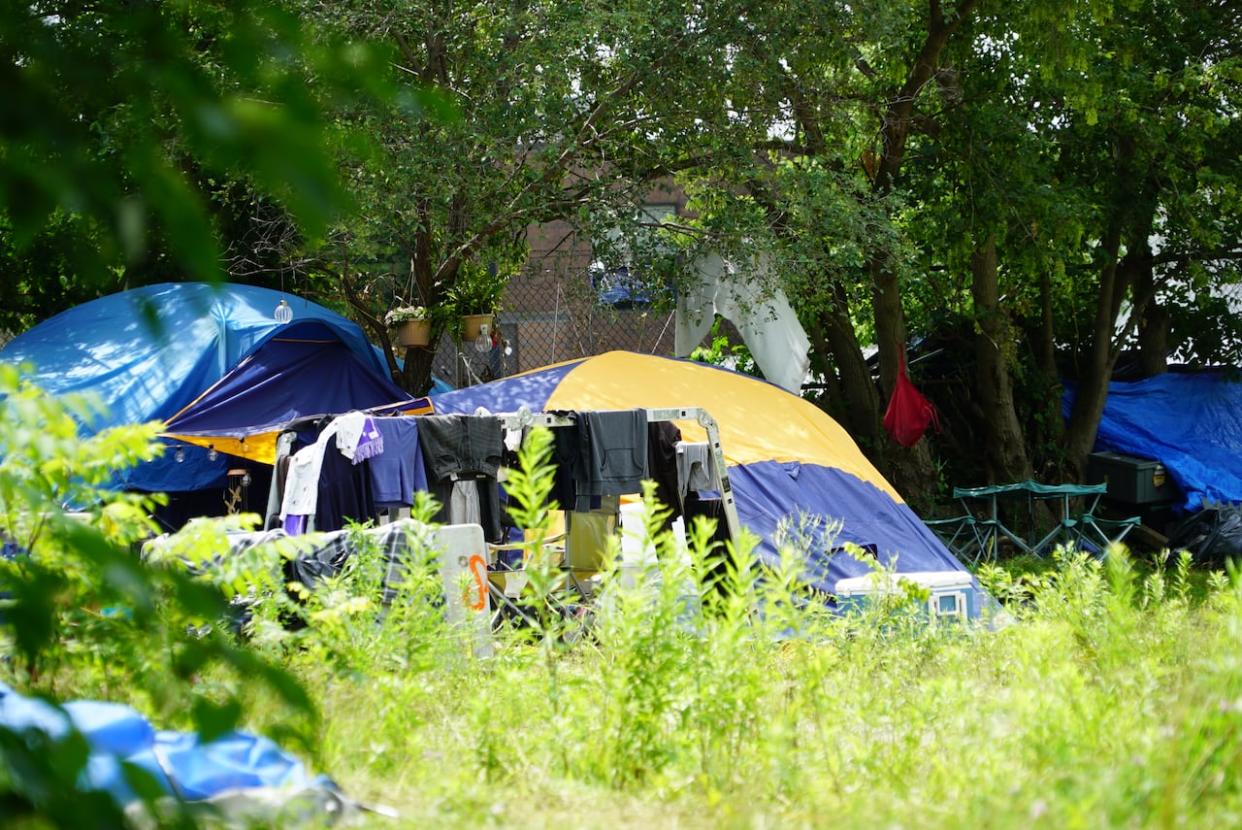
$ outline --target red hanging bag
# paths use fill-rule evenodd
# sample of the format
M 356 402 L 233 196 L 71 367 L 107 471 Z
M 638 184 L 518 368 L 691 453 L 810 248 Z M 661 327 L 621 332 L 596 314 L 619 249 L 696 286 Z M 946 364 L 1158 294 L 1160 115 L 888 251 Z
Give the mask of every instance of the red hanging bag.
M 937 410 L 929 400 L 921 394 L 909 379 L 906 372 L 904 354 L 901 359 L 894 389 L 883 419 L 883 427 L 897 443 L 904 447 L 912 447 L 920 440 L 930 426 L 934 425 L 937 431 L 940 431 L 940 422 Z

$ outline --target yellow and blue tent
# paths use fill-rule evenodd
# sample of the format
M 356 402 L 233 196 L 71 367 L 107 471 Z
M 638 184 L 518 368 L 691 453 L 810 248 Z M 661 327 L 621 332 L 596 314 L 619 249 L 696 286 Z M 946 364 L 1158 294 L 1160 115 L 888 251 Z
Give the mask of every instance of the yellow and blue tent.
M 437 413 L 471 413 L 481 406 L 493 412 L 515 412 L 524 406 L 532 411 L 702 407 L 717 420 L 741 523 L 760 537 L 759 556 L 775 563 L 781 533 L 810 532 L 808 575 L 814 586 L 831 593 L 838 579 L 865 575 L 870 569 L 840 548 L 849 541 L 875 553 L 881 561 L 901 572 L 964 571 L 962 566 L 867 459 L 842 426 L 816 406 L 770 383 L 732 371 L 683 360 L 618 351 L 563 363 L 482 385 L 431 396 Z M 816 538 L 815 524 L 799 520 L 808 516 L 841 521 L 835 538 Z M 685 441 L 705 440 L 704 430 L 695 423 L 679 422 Z

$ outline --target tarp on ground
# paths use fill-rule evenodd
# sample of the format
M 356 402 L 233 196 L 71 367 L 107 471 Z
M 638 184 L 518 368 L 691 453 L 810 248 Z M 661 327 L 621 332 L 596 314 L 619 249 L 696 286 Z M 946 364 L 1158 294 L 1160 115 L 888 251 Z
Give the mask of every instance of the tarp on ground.
M 691 407 L 705 408 L 717 421 L 741 522 L 762 539 L 758 555 L 770 562 L 777 562 L 777 528 L 805 514 L 842 521 L 836 544 L 848 541 L 873 550 L 884 564 L 894 564 L 898 572 L 965 570 L 862 453 L 846 431 L 822 410 L 777 386 L 740 373 L 683 360 L 624 352 L 611 352 L 432 397 L 437 412 L 467 414 L 482 406 L 493 412 L 514 412 L 524 406 L 532 411 Z M 831 593 L 838 579 L 869 574 L 869 567 L 841 550 L 828 554 L 822 549 L 807 565 L 812 585 Z M 678 422 L 685 441 L 705 440 L 704 430 L 696 423 Z
M 68 734 L 71 727 L 83 736 L 91 750 L 80 786 L 84 789 L 108 792 L 120 807 L 126 807 L 137 799 L 125 775 L 122 762 L 145 770 L 166 794 L 188 802 L 204 801 L 226 793 L 273 788 L 294 793 L 310 790 L 336 791 L 335 784 L 321 776 L 311 776 L 302 762 L 266 738 L 239 732 L 228 733 L 206 743 L 196 733 L 156 730 L 148 720 L 131 707 L 122 704 L 96 701 L 76 701 L 65 704 L 62 712 L 44 701 L 21 695 L 0 682 L 0 726 L 20 734 L 29 731 L 42 732 L 55 741 Z
M 186 408 L 239 364 L 279 334 L 286 338 L 309 325 L 317 339 L 328 337 L 340 343 L 360 372 L 377 379 L 369 387 L 389 382 L 384 358 L 368 342 L 358 324 L 306 299 L 258 287 L 237 284 L 165 283 L 117 293 L 74 307 L 43 322 L 12 340 L 0 352 L 0 362 L 33 365 L 32 381 L 52 394 L 90 393 L 106 405 L 107 414 L 82 427 L 87 436 L 110 426 L 168 419 Z M 180 464 L 170 451 L 160 459 L 122 473 L 116 485 L 134 489 L 180 491 L 218 486 L 224 483 L 229 462 L 223 457 L 211 461 L 205 448 L 188 447 Z M 284 327 L 273 319 L 273 312 L 283 298 L 293 311 L 293 322 Z M 305 375 L 300 383 L 308 393 L 324 382 L 322 377 Z M 332 410 L 315 405 L 309 414 Z
M 1219 370 L 1190 373 L 1171 372 L 1135 382 L 1111 382 L 1095 445 L 1096 451 L 1112 451 L 1161 462 L 1185 495 L 1184 508 L 1189 511 L 1197 510 L 1207 502 L 1242 502 L 1242 382 L 1232 380 Z M 1075 388 L 1068 383 L 1062 406 L 1067 419 L 1073 405 Z

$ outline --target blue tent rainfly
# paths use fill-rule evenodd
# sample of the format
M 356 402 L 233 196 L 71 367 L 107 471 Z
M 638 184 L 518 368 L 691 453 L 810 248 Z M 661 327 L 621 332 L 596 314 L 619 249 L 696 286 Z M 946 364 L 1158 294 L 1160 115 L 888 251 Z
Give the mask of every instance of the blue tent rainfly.
M 303 415 L 334 413 L 412 400 L 390 381 L 385 361 L 353 321 L 304 299 L 263 288 L 237 284 L 167 283 L 117 293 L 74 307 L 41 323 L 8 343 L 0 353 L 0 362 L 33 365 L 32 381 L 52 394 L 90 393 L 106 405 L 106 414 L 81 428 L 86 436 L 111 426 L 180 417 L 186 433 L 268 426 Z M 172 454 L 122 473 L 116 484 L 130 489 L 175 491 L 196 490 L 223 484 L 229 463 L 224 457 L 213 459 L 205 447 L 183 446 L 184 463 L 177 463 Z M 293 322 L 282 325 L 272 315 L 282 299 L 291 305 Z

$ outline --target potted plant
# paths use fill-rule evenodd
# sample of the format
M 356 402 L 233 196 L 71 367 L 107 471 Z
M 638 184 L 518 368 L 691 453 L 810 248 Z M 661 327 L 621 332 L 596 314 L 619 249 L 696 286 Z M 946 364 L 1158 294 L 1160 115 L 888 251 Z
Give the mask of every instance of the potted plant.
M 385 316 L 385 324 L 395 332 L 395 340 L 401 346 L 406 348 L 427 346 L 430 342 L 431 334 L 431 321 L 429 311 L 424 306 L 400 306 L 390 310 Z
M 494 319 L 507 281 L 496 275 L 494 268 L 464 267 L 448 292 L 450 300 L 461 318 L 461 335 L 463 341 L 475 341 L 482 334 L 490 335 L 493 329 Z

